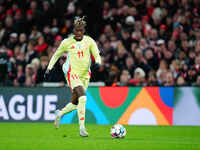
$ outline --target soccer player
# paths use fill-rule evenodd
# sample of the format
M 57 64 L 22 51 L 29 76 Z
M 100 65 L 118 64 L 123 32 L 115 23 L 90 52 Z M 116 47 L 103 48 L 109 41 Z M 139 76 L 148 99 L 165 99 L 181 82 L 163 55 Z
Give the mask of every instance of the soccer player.
M 58 59 L 63 53 L 67 53 L 67 58 L 65 63 L 64 63 L 62 68 L 66 79 L 68 84 L 71 89 L 72 93 L 72 98 L 71 102 L 67 104 L 64 108 L 60 110 L 56 110 L 55 114 L 56 116 L 54 123 L 55 127 L 59 129 L 59 125 L 61 117 L 65 114 L 77 109 L 78 115 L 79 120 L 80 130 L 79 129 L 80 136 L 86 137 L 89 135 L 88 134 L 85 128 L 85 115 L 86 95 L 86 91 L 89 83 L 91 72 L 90 73 L 91 58 L 91 54 L 94 56 L 95 62 L 94 68 L 98 69 L 99 68 L 101 63 L 101 59 L 99 54 L 99 50 L 96 43 L 91 37 L 84 35 L 85 31 L 86 22 L 82 16 L 82 18 L 78 17 L 74 19 L 74 27 L 73 32 L 74 34 L 67 38 L 63 40 L 54 54 L 51 59 L 45 73 L 45 77 L 49 76 L 50 70 L 51 70 Z

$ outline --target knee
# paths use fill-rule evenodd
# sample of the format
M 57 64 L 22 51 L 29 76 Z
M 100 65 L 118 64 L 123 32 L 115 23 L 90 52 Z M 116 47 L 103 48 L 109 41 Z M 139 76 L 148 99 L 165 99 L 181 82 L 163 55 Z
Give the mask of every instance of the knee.
M 73 90 L 73 92 L 75 92 L 78 98 L 82 96 L 85 96 L 86 95 L 85 92 L 84 88 L 81 86 L 77 86 L 79 87 L 75 87 Z
M 79 86 L 75 88 L 74 87 L 73 92 L 76 94 L 77 98 L 76 100 L 78 100 L 73 103 L 76 105 L 78 105 L 78 103 L 86 103 L 86 96 L 84 88 L 81 86 Z
M 74 92 L 72 92 L 72 104 L 77 105 L 78 105 L 78 97 L 76 93 Z
M 72 98 L 72 104 L 77 105 L 78 105 L 78 99 L 73 100 Z
M 82 96 L 80 97 L 79 98 L 79 103 L 86 103 L 86 96 Z

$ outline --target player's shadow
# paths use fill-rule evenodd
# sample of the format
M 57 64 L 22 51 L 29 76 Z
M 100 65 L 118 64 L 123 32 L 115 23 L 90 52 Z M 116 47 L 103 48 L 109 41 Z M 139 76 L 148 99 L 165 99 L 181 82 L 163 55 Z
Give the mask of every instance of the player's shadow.
M 128 137 L 120 138 L 106 137 L 90 137 L 92 136 L 88 137 L 88 138 L 98 140 L 124 140 L 128 141 L 126 140 L 131 141 L 144 141 L 144 138 L 140 138 Z

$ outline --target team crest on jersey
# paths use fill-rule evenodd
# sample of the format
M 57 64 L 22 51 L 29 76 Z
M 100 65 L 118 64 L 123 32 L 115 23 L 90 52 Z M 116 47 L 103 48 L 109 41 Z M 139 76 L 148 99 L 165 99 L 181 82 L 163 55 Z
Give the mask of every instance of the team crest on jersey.
M 80 50 L 81 46 L 80 43 L 79 45 L 78 43 L 77 46 Z

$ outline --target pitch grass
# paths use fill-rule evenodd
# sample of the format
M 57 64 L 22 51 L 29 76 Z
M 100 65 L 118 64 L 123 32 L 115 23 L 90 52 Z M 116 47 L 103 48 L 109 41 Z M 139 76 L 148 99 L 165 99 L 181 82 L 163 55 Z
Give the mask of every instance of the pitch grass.
M 89 134 L 89 138 L 83 138 L 79 136 L 78 131 L 78 124 L 66 125 L 61 125 L 60 129 L 54 129 L 52 123 L 0 123 L 0 150 L 196 150 L 200 149 L 200 127 L 192 127 L 176 126 L 172 127 L 162 126 L 125 126 L 127 130 L 127 136 L 123 139 L 114 139 L 109 135 L 111 125 L 96 125 L 88 124 L 87 127 Z

